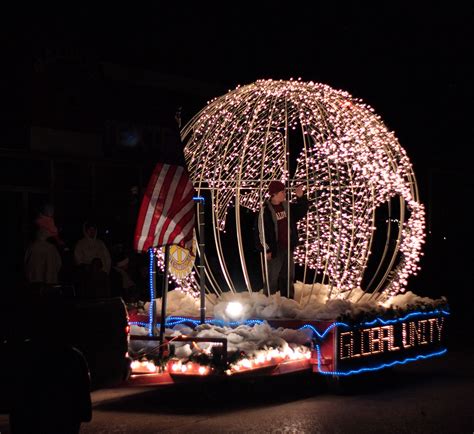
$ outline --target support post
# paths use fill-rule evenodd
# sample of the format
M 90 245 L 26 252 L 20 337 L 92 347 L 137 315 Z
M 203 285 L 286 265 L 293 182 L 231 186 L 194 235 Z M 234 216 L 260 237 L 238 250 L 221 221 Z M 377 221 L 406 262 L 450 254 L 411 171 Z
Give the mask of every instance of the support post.
M 197 196 L 192 199 L 197 202 L 198 210 L 199 234 L 199 264 L 198 266 L 200 278 L 200 323 L 203 324 L 205 323 L 206 312 L 205 289 L 206 278 L 205 273 L 205 230 L 204 211 L 204 207 L 205 199 L 201 196 Z
M 162 291 L 162 298 L 161 315 L 160 322 L 159 345 L 159 356 L 161 360 L 163 353 L 163 345 L 165 328 L 166 316 L 167 303 L 168 283 L 168 278 L 169 256 L 170 246 L 166 244 L 165 248 L 164 269 Z
M 149 313 L 148 332 L 149 336 L 156 336 L 155 324 L 156 322 L 156 303 L 155 299 L 156 295 L 155 293 L 156 283 L 156 260 L 154 248 L 150 248 L 148 252 L 149 256 L 149 284 L 150 298 Z

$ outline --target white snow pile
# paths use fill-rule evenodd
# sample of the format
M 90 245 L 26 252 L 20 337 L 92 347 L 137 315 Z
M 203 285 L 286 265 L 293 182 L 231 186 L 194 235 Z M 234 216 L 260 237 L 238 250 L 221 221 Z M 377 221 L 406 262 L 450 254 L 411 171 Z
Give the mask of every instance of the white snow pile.
M 311 339 L 311 331 L 307 329 L 299 330 L 281 328 L 273 328 L 266 322 L 251 326 L 241 325 L 235 328 L 229 327 L 223 327 L 207 324 L 202 324 L 193 329 L 183 324 L 177 325 L 171 329 L 166 329 L 165 336 L 170 337 L 185 335 L 191 337 L 214 338 L 227 338 L 227 349 L 229 353 L 244 352 L 246 356 L 255 358 L 271 349 L 278 349 L 284 352 L 293 352 L 304 353 L 310 351 L 307 345 Z M 186 342 L 174 342 L 175 356 L 180 359 L 188 359 L 191 355 L 201 352 L 210 354 L 212 347 L 217 344 L 213 342 L 201 342 L 196 345 Z M 130 349 L 135 352 L 150 352 L 154 347 L 157 352 L 158 342 L 132 341 Z M 131 333 L 143 335 L 147 333 L 147 329 L 137 326 L 132 326 Z
M 406 310 L 410 308 L 416 309 L 417 308 L 436 308 L 440 306 L 444 306 L 448 305 L 446 297 L 442 297 L 438 299 L 432 299 L 428 297 L 422 297 L 417 295 L 410 291 L 405 292 L 407 293 L 400 294 L 392 297 L 386 302 L 382 305 L 387 308 L 392 308 L 402 310 Z
M 172 290 L 167 295 L 166 312 L 167 316 L 199 317 L 200 302 L 199 298 L 195 298 L 186 292 L 178 290 Z M 162 315 L 161 314 L 162 299 L 158 297 L 155 301 L 155 309 L 158 316 Z M 149 306 L 149 302 L 147 302 L 144 307 L 148 312 Z M 209 309 L 210 302 L 206 304 L 207 308 Z
M 197 337 L 210 338 L 227 338 L 227 348 L 230 353 L 238 351 L 244 352 L 249 356 L 256 356 L 259 351 L 271 348 L 279 348 L 284 349 L 288 347 L 296 347 L 310 342 L 311 335 L 309 331 L 302 331 L 280 328 L 274 329 L 265 322 L 254 326 L 242 325 L 235 328 L 227 327 L 221 327 L 205 324 L 197 326 L 194 331 L 190 329 L 187 330 L 179 329 L 172 332 L 171 336 L 181 333 Z M 190 346 L 187 342 L 181 346 L 177 342 L 176 349 L 176 356 L 180 358 L 189 357 L 192 351 Z M 198 344 L 201 349 L 205 351 L 210 349 L 215 344 L 203 342 Z
M 184 323 L 165 330 L 165 337 L 171 337 L 185 335 L 190 337 L 215 338 L 226 338 L 228 353 L 245 353 L 246 357 L 257 359 L 265 359 L 276 350 L 287 357 L 299 357 L 310 351 L 308 343 L 311 339 L 311 331 L 307 329 L 300 330 L 280 328 L 273 328 L 265 321 L 256 325 L 235 324 L 248 319 L 259 319 L 263 320 L 278 319 L 320 320 L 354 319 L 382 315 L 387 312 L 390 316 L 410 310 L 429 310 L 446 306 L 447 302 L 445 297 L 434 300 L 427 297 L 421 297 L 409 291 L 391 298 L 382 303 L 359 289 L 355 290 L 345 299 L 328 299 L 330 288 L 322 284 L 308 285 L 299 282 L 295 283 L 295 300 L 282 297 L 278 294 L 267 296 L 262 292 L 224 293 L 219 297 L 207 295 L 206 316 L 227 322 L 233 322 L 235 327 L 202 324 L 192 328 Z M 199 317 L 200 300 L 184 292 L 176 290 L 168 292 L 167 305 L 167 316 Z M 215 342 L 204 342 L 194 343 L 186 342 L 174 342 L 176 358 L 184 360 L 202 353 L 210 357 Z M 129 350 L 136 355 L 158 353 L 158 341 L 130 341 Z M 147 335 L 149 330 L 145 327 L 131 325 L 131 335 Z M 161 299 L 156 299 L 156 315 L 161 315 Z M 240 304 L 238 311 L 227 308 L 229 304 Z M 142 307 L 148 312 L 149 302 Z
M 388 310 L 405 311 L 418 309 L 425 310 L 447 305 L 447 298 L 433 299 L 418 296 L 410 291 L 390 298 L 382 303 L 370 294 L 364 294 L 361 289 L 354 289 L 345 299 L 339 298 L 327 299 L 330 295 L 330 289 L 328 285 L 316 284 L 312 285 L 295 282 L 295 299 L 289 299 L 276 294 L 268 296 L 261 291 L 257 292 L 224 293 L 219 297 L 208 295 L 206 302 L 206 316 L 227 322 L 242 321 L 249 319 L 263 319 L 335 320 L 342 318 L 357 318 L 363 316 L 372 316 L 382 315 Z M 184 292 L 176 290 L 168 292 L 167 307 L 167 316 L 199 317 L 200 300 Z M 242 309 L 237 314 L 227 308 L 230 303 L 240 303 Z M 161 299 L 156 299 L 156 312 L 159 317 L 161 313 Z M 143 307 L 148 311 L 149 302 Z

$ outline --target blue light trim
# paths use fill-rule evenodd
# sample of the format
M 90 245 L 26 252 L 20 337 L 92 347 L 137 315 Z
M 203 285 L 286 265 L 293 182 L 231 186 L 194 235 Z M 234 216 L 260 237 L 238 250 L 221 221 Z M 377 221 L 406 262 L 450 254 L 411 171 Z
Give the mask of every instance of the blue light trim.
M 155 306 L 155 297 L 154 278 L 154 274 L 153 269 L 155 257 L 154 253 L 153 248 L 149 248 L 149 284 L 150 298 L 149 311 L 148 315 L 149 317 L 148 328 L 148 332 L 151 337 L 153 334 L 153 310 Z
M 222 320 L 214 319 L 209 319 L 205 320 L 205 324 L 217 325 L 222 327 L 227 326 L 234 327 L 232 326 L 247 325 L 253 325 L 260 324 L 264 322 L 264 320 L 259 320 L 251 319 L 243 321 L 227 322 Z M 190 323 L 196 326 L 200 324 L 200 320 L 195 320 L 190 318 L 174 316 L 167 317 L 166 324 L 167 326 L 171 326 L 183 323 Z
M 193 201 L 197 201 L 195 202 L 199 201 L 203 203 L 205 202 L 205 198 L 202 196 L 193 196 Z
M 129 325 L 133 325 L 142 327 L 147 328 L 148 328 L 149 324 L 150 323 L 140 322 L 129 322 Z
M 194 326 L 195 326 L 199 325 L 200 321 L 182 317 L 168 317 L 165 322 L 165 326 L 172 327 L 179 324 L 186 323 L 190 323 Z
M 341 322 L 335 322 L 330 325 L 321 333 L 311 324 L 305 324 L 297 330 L 310 329 L 320 340 L 324 340 L 329 331 L 336 327 L 350 328 L 352 326 L 356 327 L 372 326 L 378 323 L 383 325 L 394 324 L 398 322 L 402 322 L 412 317 L 421 316 L 443 315 L 447 316 L 450 315 L 450 311 L 440 310 L 436 310 L 428 312 L 420 311 L 416 312 L 412 312 L 402 317 L 389 320 L 385 320 L 379 317 L 369 322 L 360 323 L 356 325 L 352 325 Z M 226 322 L 222 320 L 214 319 L 207 319 L 204 323 L 213 325 L 233 327 L 241 325 L 247 325 L 251 326 L 265 322 L 265 320 L 254 319 L 250 319 L 243 321 Z M 188 317 L 176 316 L 169 316 L 164 324 L 169 327 L 184 323 L 189 323 L 196 327 L 201 322 Z M 149 314 L 149 322 L 146 326 L 148 327 L 151 335 L 152 325 L 152 303 L 150 303 Z M 154 296 L 153 279 L 150 278 L 150 296 Z M 139 323 L 134 323 L 130 322 L 130 324 L 139 325 Z M 150 264 L 150 276 L 152 267 Z
M 239 322 L 229 322 L 227 323 L 221 320 L 213 319 L 208 319 L 204 322 L 207 324 L 222 326 L 232 326 L 247 325 L 251 326 L 263 323 L 265 320 L 258 320 L 250 319 L 245 321 Z M 200 324 L 200 320 L 195 320 L 191 318 L 172 316 L 167 318 L 165 323 L 166 327 L 171 327 L 175 326 L 179 324 L 188 323 L 192 324 L 195 327 Z M 129 322 L 130 325 L 136 325 L 142 327 L 146 327 L 151 329 L 150 325 L 151 323 L 140 322 Z M 154 326 L 160 326 L 157 322 Z
M 430 316 L 434 314 L 442 314 L 447 316 L 450 315 L 450 312 L 443 310 L 433 310 L 435 311 L 425 312 L 421 311 L 415 312 L 410 313 L 405 316 L 401 318 L 397 318 L 392 320 L 386 320 L 386 321 L 381 318 L 377 318 L 372 321 L 363 323 L 362 322 L 361 326 L 370 326 L 374 325 L 378 322 L 381 324 L 386 325 L 393 324 L 397 322 L 403 321 L 409 318 L 416 316 Z
M 326 328 L 322 334 L 318 332 L 318 330 L 313 326 L 309 324 L 305 324 L 297 330 L 310 329 L 319 339 L 324 340 L 328 332 L 334 328 L 339 326 L 349 328 L 347 327 L 351 327 L 349 325 L 341 322 L 335 322 Z
M 403 317 L 390 320 L 386 320 L 386 321 L 379 317 L 369 322 L 361 323 L 354 326 L 357 327 L 370 326 L 374 325 L 378 322 L 383 325 L 392 324 L 399 322 L 402 322 L 409 318 L 416 316 L 427 316 L 438 315 L 442 314 L 447 316 L 450 315 L 450 312 L 443 310 L 433 310 L 435 311 L 425 312 L 421 311 L 409 313 Z M 298 330 L 309 328 L 319 339 L 323 340 L 329 331 L 335 327 L 339 326 L 347 328 L 352 327 L 348 323 L 336 322 L 326 328 L 323 333 L 319 333 L 312 325 L 306 324 L 299 328 Z
M 447 349 L 443 349 L 443 350 L 414 357 L 382 364 L 372 367 L 361 368 L 356 370 L 344 371 L 322 371 L 321 368 L 320 353 L 320 349 L 319 345 L 316 345 L 317 353 L 318 373 L 325 375 L 348 376 L 358 374 L 365 372 L 369 372 L 376 371 L 386 368 L 392 367 L 398 365 L 402 365 L 406 364 L 410 362 L 427 359 L 433 357 L 440 356 L 447 353 Z

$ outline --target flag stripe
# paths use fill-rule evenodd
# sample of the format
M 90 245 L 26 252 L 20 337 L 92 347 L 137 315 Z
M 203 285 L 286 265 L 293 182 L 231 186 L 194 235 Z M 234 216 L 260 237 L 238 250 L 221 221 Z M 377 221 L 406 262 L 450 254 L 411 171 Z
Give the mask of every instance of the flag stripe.
M 194 223 L 194 209 L 191 213 L 187 213 L 185 217 L 180 223 L 180 227 L 184 229 L 180 230 L 176 230 L 170 238 L 173 238 L 177 244 L 188 246 L 192 246 L 193 233 Z
M 175 216 L 172 223 L 168 227 L 166 231 L 166 236 L 172 239 L 177 238 L 175 237 L 179 234 L 180 228 L 186 225 L 186 224 L 189 219 L 193 215 L 194 207 L 192 203 L 190 205 L 189 203 L 182 207 L 181 209 Z
M 183 176 L 183 171 L 180 167 L 176 172 L 175 182 L 173 184 L 167 196 L 161 219 L 157 224 L 162 226 L 161 232 L 158 240 L 158 244 L 162 245 L 168 227 L 172 220 L 166 217 L 169 215 L 175 216 L 176 214 L 182 206 L 181 202 L 181 198 L 182 192 L 185 188 L 188 181 L 187 177 Z M 192 196 L 190 199 L 192 200 Z
M 141 213 L 143 210 L 144 216 L 144 221 L 142 225 L 137 227 L 137 232 L 140 227 L 140 242 L 137 247 L 137 250 L 145 250 L 150 247 L 153 241 L 153 224 L 156 224 L 157 215 L 155 213 L 155 209 L 160 196 L 161 189 L 165 181 L 169 166 L 159 163 L 155 169 L 147 189 L 145 196 L 148 196 L 148 200 L 144 200 L 141 207 Z M 146 245 L 149 247 L 144 247 Z
M 145 241 L 147 245 L 152 245 L 156 227 L 162 212 L 164 199 L 166 198 L 166 192 L 170 185 L 175 168 L 176 167 L 162 164 L 160 170 L 160 175 L 157 180 L 148 208 L 146 225 L 144 226 L 142 231 L 145 236 Z
M 157 247 L 165 245 L 178 244 L 188 248 L 192 247 L 193 232 L 195 219 L 193 198 L 194 190 L 186 169 L 180 166 L 158 163 L 154 170 L 142 201 L 135 233 L 135 250 L 144 251 L 151 247 Z
M 154 170 L 151 177 L 149 182 L 140 208 L 139 215 L 137 223 L 137 227 L 135 235 L 135 248 L 141 250 L 145 239 L 142 235 L 141 230 L 144 226 L 146 220 L 148 216 L 148 209 L 151 199 L 153 195 L 153 191 L 156 185 L 159 173 L 159 165 L 157 165 Z M 140 231 L 137 230 L 140 229 Z
M 173 238 L 172 233 L 177 225 L 181 227 L 180 221 L 181 217 L 189 212 L 193 212 L 194 208 L 192 200 L 193 193 L 192 186 L 188 183 L 184 182 L 184 189 L 183 193 L 184 197 L 181 197 L 180 200 L 175 202 L 174 213 L 175 217 L 171 223 L 164 228 L 165 236 Z

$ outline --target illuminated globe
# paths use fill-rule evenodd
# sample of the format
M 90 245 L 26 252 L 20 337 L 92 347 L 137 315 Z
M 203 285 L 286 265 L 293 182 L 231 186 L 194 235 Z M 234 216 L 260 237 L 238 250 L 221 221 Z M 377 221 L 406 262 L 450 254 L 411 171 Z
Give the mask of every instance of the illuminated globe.
M 295 200 L 294 189 L 303 184 L 310 205 L 307 217 L 298 223 L 300 244 L 295 251 L 295 261 L 299 268 L 300 280 L 307 284 L 321 283 L 329 287 L 328 297 L 345 299 L 363 292 L 381 301 L 405 290 L 408 278 L 416 273 L 424 237 L 424 207 L 419 201 L 416 182 L 411 163 L 394 135 L 368 105 L 346 93 L 316 82 L 260 80 L 255 83 L 240 87 L 208 103 L 182 130 L 186 159 L 191 178 L 198 193 L 207 197 L 212 221 L 206 221 L 206 227 L 212 229 L 216 259 L 207 269 L 207 290 L 219 294 L 224 291 L 239 291 L 232 268 L 238 266 L 248 291 L 261 290 L 252 281 L 252 265 L 264 263 L 250 258 L 247 239 L 250 235 L 247 214 L 257 213 L 266 197 L 269 184 L 272 180 L 282 180 L 287 185 L 291 200 Z M 231 257 L 238 257 L 231 267 L 222 239 L 231 220 L 237 243 Z M 219 278 L 215 276 L 217 263 Z

